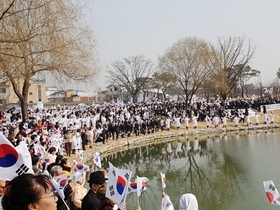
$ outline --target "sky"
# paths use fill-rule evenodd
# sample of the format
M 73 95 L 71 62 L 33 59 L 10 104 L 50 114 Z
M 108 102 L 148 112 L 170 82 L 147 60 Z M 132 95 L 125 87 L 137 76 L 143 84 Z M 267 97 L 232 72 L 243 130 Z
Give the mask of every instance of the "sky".
M 193 1 L 185 0 L 92 0 L 85 14 L 95 35 L 96 43 L 96 48 L 99 58 L 102 73 L 98 77 L 95 83 L 96 87 L 103 89 L 108 85 L 106 75 L 107 66 L 110 67 L 112 62 L 119 61 L 132 56 L 143 55 L 145 59 L 149 59 L 156 64 L 158 57 L 163 55 L 166 50 L 182 38 L 191 37 L 195 37 L 213 43 L 217 43 L 218 38 L 239 37 L 244 37 L 248 41 L 250 40 L 253 46 L 256 46 L 256 51 L 253 58 L 249 64 L 251 68 L 256 69 L 261 71 L 261 77 L 250 81 L 254 84 L 261 79 L 264 85 L 271 83 L 276 77 L 276 73 L 280 66 L 280 0 L 197 0 Z

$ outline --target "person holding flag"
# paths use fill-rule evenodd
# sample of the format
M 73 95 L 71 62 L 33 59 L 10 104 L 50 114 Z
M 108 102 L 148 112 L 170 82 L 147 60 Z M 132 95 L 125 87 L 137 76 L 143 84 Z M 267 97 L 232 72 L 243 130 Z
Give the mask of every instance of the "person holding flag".
M 107 185 L 106 191 L 106 195 L 105 196 L 110 199 L 115 201 L 120 209 L 123 209 L 125 204 L 126 196 L 128 191 L 128 187 L 130 182 L 131 175 L 131 171 L 126 169 L 120 169 L 115 167 L 109 162 L 108 182 Z
M 171 201 L 169 196 L 164 192 L 162 192 L 162 203 L 161 210 L 174 210 L 174 207 L 172 202 Z
M 178 209 L 181 210 L 198 210 L 198 204 L 196 196 L 190 193 L 186 193 L 181 196 L 179 200 L 179 204 Z M 164 192 L 162 194 L 162 206 L 161 210 L 174 210 L 174 207 L 168 195 Z
M 57 204 L 58 198 L 54 194 L 50 181 L 47 176 L 43 175 L 24 174 L 19 176 L 18 176 L 13 179 L 9 183 L 5 188 L 5 193 L 2 199 L 2 204 L 3 210 L 12 210 L 10 209 L 24 210 L 28 209 L 33 210 L 39 209 L 44 210 L 57 210 Z
M 73 190 L 71 196 L 71 200 L 74 206 L 75 206 L 75 210 L 80 210 L 82 205 L 82 200 L 87 193 L 87 189 L 84 187 L 85 179 L 85 173 L 83 172 L 76 172 L 73 176 L 73 181 L 75 184 L 73 188 Z
M 164 192 L 164 188 L 166 188 L 166 182 L 165 173 L 164 175 L 161 171 L 160 173 L 161 179 L 163 192 L 162 193 L 162 201 L 161 210 L 174 210 L 173 204 L 172 203 L 168 195 Z
M 105 183 L 106 179 L 103 172 L 101 171 L 95 171 L 90 174 L 90 178 L 87 182 L 89 183 L 89 186 L 90 188 L 88 192 L 85 196 L 82 201 L 82 210 L 98 210 L 101 202 L 98 198 L 97 195 L 98 190 L 99 190 L 104 183 Z
M 55 187 L 57 192 L 59 196 L 58 203 L 58 210 L 62 210 L 66 209 L 68 210 L 68 204 L 64 202 L 69 200 L 68 199 L 70 196 L 73 190 L 72 191 L 73 186 L 73 182 L 68 180 L 69 182 L 63 187 L 58 184 L 56 180 L 57 178 L 62 176 L 65 175 L 61 166 L 60 165 L 56 165 L 52 167 L 50 171 L 50 174 L 53 179 L 50 181 L 54 184 L 52 185 L 59 185 Z
M 190 193 L 186 193 L 181 196 L 179 202 L 179 210 L 198 210 L 198 203 L 196 198 L 195 195 L 194 195 Z M 162 203 L 161 210 L 174 210 L 174 207 L 168 195 L 163 190 L 162 195 Z M 164 174 L 160 172 L 161 177 L 162 187 L 163 189 L 166 188 L 166 181 L 165 174 Z
M 114 207 L 117 203 L 111 199 L 110 199 L 106 197 L 105 198 L 106 193 L 107 183 L 105 182 L 99 189 L 97 192 L 97 196 L 100 201 L 101 202 L 99 206 L 99 210 L 114 210 Z M 119 208 L 116 210 L 120 210 Z

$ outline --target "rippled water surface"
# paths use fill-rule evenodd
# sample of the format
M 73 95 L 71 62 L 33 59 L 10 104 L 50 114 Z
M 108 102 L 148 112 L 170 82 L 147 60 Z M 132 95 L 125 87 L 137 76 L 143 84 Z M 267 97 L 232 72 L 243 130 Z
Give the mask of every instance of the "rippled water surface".
M 107 168 L 108 166 L 107 161 L 109 161 L 119 168 L 128 168 L 133 171 L 132 180 L 139 176 L 144 176 L 149 178 L 147 189 L 140 197 L 139 202 L 143 210 L 159 210 L 161 205 L 161 197 L 162 187 L 160 177 L 160 172 L 165 173 L 167 181 L 167 186 L 164 190 L 170 197 L 176 209 L 178 209 L 178 201 L 180 196 L 186 192 L 190 192 L 196 195 L 199 203 L 199 210 L 257 210 L 280 209 L 280 206 L 275 206 L 269 203 L 266 197 L 263 186 L 263 181 L 268 180 L 273 180 L 275 185 L 280 189 L 280 131 L 260 132 L 261 133 L 253 132 L 236 133 L 210 137 L 202 139 L 191 137 L 186 137 L 174 138 L 171 142 L 145 146 L 138 148 L 129 149 L 128 151 L 116 153 L 103 158 L 101 163 Z M 136 208 L 138 201 L 136 193 L 130 193 L 127 197 L 127 210 L 133 210 Z M 198 151 L 193 152 L 187 150 L 188 146 Z

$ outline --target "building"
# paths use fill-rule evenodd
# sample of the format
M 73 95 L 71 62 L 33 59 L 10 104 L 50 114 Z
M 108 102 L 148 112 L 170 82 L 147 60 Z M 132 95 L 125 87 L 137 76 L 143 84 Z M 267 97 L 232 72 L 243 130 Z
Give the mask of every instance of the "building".
M 57 91 L 47 96 L 47 101 L 53 103 L 58 103 L 65 102 L 65 91 Z
M 102 92 L 97 92 L 85 91 L 71 90 L 67 90 L 65 93 L 65 102 L 72 102 L 89 103 L 103 103 L 106 97 L 106 94 Z
M 37 104 L 37 102 L 43 102 L 43 103 L 47 101 L 46 94 L 46 81 L 44 80 L 31 80 L 30 83 L 27 101 L 27 103 L 32 104 Z M 0 105 L 19 104 L 19 99 L 17 95 L 15 94 L 11 81 L 7 81 L 0 84 Z M 23 84 L 23 78 L 19 78 L 15 79 L 20 91 L 22 90 Z
M 59 90 L 55 87 L 47 87 L 46 90 L 46 95 L 48 99 L 48 96 L 52 94 L 57 92 Z
M 102 103 L 104 102 L 106 97 L 106 93 L 101 91 L 101 92 L 82 91 L 70 89 L 71 90 L 62 91 L 58 91 L 49 95 L 47 98 L 48 99 L 48 103 L 72 103 L 70 104 L 77 103 L 84 103 L 88 104 L 97 103 Z
M 8 100 L 9 93 L 9 85 L 4 84 L 0 84 L 0 106 L 7 105 L 8 103 L 9 98 Z
M 127 101 L 129 99 L 129 95 L 127 91 L 123 86 L 117 85 L 110 85 L 106 87 L 106 100 L 107 102 L 110 101 L 118 99 L 122 101 Z

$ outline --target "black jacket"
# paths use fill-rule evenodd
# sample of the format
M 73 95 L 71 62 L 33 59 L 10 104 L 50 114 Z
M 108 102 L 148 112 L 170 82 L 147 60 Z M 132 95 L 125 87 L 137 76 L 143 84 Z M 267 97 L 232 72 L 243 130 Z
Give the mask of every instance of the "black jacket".
M 99 209 L 100 201 L 97 197 L 95 193 L 91 190 L 89 190 L 87 194 L 85 196 L 82 201 L 82 210 L 97 210 Z

